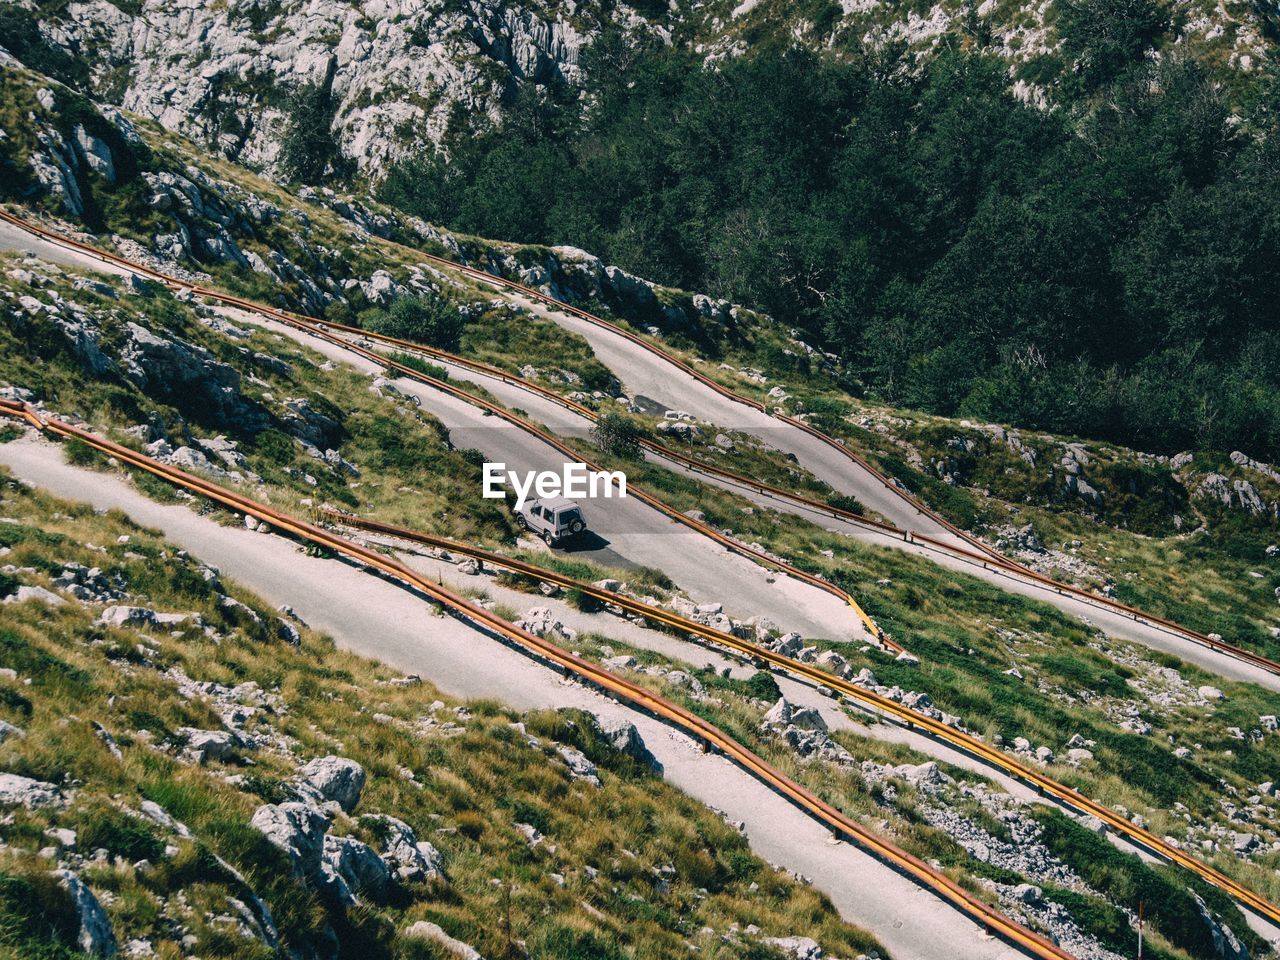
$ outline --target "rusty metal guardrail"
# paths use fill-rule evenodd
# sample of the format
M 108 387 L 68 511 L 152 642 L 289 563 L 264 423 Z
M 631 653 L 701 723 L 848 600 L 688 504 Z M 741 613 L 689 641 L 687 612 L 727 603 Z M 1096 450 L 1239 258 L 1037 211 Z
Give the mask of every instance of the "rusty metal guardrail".
M 1116 612 L 1280 676 L 1280 663 L 1169 619 L 1055 580 L 1009 559 L 946 520 L 894 483 L 838 440 L 797 419 L 777 413 L 777 418 L 820 439 L 877 478 L 885 487 L 977 549 L 972 551 L 933 537 L 836 508 L 699 461 L 647 440 L 645 448 L 685 466 L 831 515 L 845 521 L 978 564 L 992 566 L 1055 591 Z M 357 335 L 473 369 L 536 393 L 588 417 L 594 414 L 588 408 L 496 367 L 419 344 L 293 313 L 173 278 L 161 272 L 59 234 L 0 210 L 0 218 L 37 236 L 151 278 L 175 289 L 184 289 L 315 332 L 326 327 Z M 737 394 L 640 337 L 611 322 L 557 300 L 533 288 L 442 257 L 414 251 L 425 258 L 488 283 L 503 285 L 608 329 L 677 366 L 722 395 L 767 413 L 764 405 Z M 843 597 L 853 606 L 866 627 L 892 651 L 901 652 L 902 647 L 891 640 L 851 597 Z M 424 375 L 403 365 L 393 365 L 397 372 L 422 380 Z M 463 392 L 449 391 L 471 403 L 478 400 Z
M 40 228 L 0 210 L 0 218 L 47 239 L 51 239 L 102 260 L 140 273 L 177 290 L 183 290 L 252 312 L 299 329 L 335 344 L 411 379 L 419 381 L 501 418 L 548 444 L 563 455 L 599 471 L 603 467 L 538 426 L 501 406 L 474 395 L 447 381 L 435 378 L 336 335 L 324 328 L 333 325 L 253 302 L 247 299 L 184 281 Z M 826 580 L 725 535 L 706 524 L 686 515 L 642 489 L 629 485 L 630 494 L 675 521 L 707 537 L 730 551 L 829 593 L 849 605 L 871 637 L 893 654 L 904 653 L 904 648 L 884 632 L 848 592 Z M 365 333 L 358 328 L 341 327 L 346 332 Z M 409 343 L 386 338 L 399 345 Z
M 840 836 L 844 836 L 873 856 L 898 869 L 993 933 L 1043 960 L 1073 960 L 1071 955 L 1044 937 L 1023 926 L 977 898 L 938 870 L 859 824 L 781 772 L 714 725 L 677 704 L 511 624 L 399 562 L 299 518 L 284 513 L 225 488 L 39 412 L 23 402 L 0 400 L 0 413 L 20 420 L 51 436 L 76 439 L 120 461 L 229 508 L 267 522 L 292 537 L 336 552 L 415 588 L 463 618 L 579 678 L 685 731 L 697 740 L 713 747 Z
M 915 711 L 837 675 L 675 613 L 529 563 L 440 537 L 329 509 L 324 515 L 341 525 L 429 545 L 571 589 L 663 625 L 732 650 L 838 692 L 914 728 L 918 728 L 998 768 L 1084 814 L 1093 815 L 1120 834 L 1167 861 L 1178 864 L 1233 896 L 1239 902 L 1280 924 L 1280 909 L 1208 864 L 1174 846 L 1103 805 L 966 732 Z

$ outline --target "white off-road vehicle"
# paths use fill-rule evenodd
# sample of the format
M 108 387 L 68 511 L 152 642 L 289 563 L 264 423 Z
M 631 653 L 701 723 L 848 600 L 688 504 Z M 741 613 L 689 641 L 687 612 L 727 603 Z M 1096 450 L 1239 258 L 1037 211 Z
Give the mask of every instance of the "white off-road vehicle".
M 551 497 L 526 501 L 516 512 L 517 523 L 523 528 L 538 534 L 550 547 L 562 541 L 581 534 L 587 529 L 581 508 L 574 501 L 559 497 Z

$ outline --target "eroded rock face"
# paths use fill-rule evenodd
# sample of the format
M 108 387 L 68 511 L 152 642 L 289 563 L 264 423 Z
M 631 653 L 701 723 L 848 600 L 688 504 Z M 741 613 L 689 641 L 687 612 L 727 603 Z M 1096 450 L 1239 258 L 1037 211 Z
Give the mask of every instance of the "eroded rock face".
M 343 434 L 342 426 L 334 419 L 316 409 L 307 398 L 292 398 L 284 401 L 283 423 L 292 435 L 322 451 L 337 446 L 341 441 Z
M 1225 960 L 1248 960 L 1249 954 L 1247 949 L 1229 927 L 1217 921 L 1202 898 L 1198 894 L 1192 893 L 1200 913 L 1201 918 L 1208 929 L 1217 955 Z
M 304 878 L 314 877 L 319 871 L 329 819 L 322 811 L 310 804 L 292 801 L 279 804 L 266 804 L 256 808 L 249 825 L 263 834 L 269 841 L 288 855 L 297 876 Z
M 579 780 L 583 780 L 599 787 L 601 783 L 596 766 L 580 751 L 571 747 L 561 745 L 558 749 L 559 754 L 566 764 L 572 777 Z
M 62 805 L 64 801 L 57 785 L 10 773 L 0 773 L 0 807 L 24 806 L 29 809 Z
M 160 336 L 131 321 L 127 324 L 128 338 L 120 352 L 121 372 L 150 395 L 176 404 L 191 411 L 210 423 L 243 431 L 254 432 L 265 428 L 269 422 L 266 412 L 256 403 L 240 394 L 240 375 L 233 367 L 218 360 L 206 349 L 179 339 Z
M 326 756 L 309 761 L 300 771 L 301 786 L 305 792 L 314 794 L 318 802 L 333 801 L 348 813 L 354 809 L 360 797 L 366 777 L 363 767 L 353 760 L 335 756 Z
M 381 842 L 382 858 L 400 881 L 411 882 L 435 879 L 444 877 L 444 863 L 441 853 L 429 842 L 417 840 L 415 832 L 407 823 L 389 815 L 377 815 L 366 819 L 375 821 L 384 833 L 384 838 Z
M 597 718 L 597 723 L 601 732 L 614 748 L 624 753 L 642 764 L 661 770 L 661 765 L 648 749 L 634 724 L 624 719 Z
M 559 635 L 569 642 L 576 638 L 576 631 L 563 624 L 553 613 L 549 607 L 535 607 L 526 612 L 523 618 L 515 623 L 516 627 L 540 637 L 545 637 L 549 635 Z
M 828 728 L 826 722 L 817 711 L 809 707 L 796 707 L 784 698 L 780 698 L 765 716 L 762 725 L 774 727 L 794 726 L 802 729 L 826 732 Z
M 184 754 L 195 762 L 203 764 L 210 760 L 227 761 L 234 758 L 238 750 L 252 746 L 251 741 L 234 731 L 222 730 L 203 730 L 191 728 L 180 728 L 178 732 L 188 738 Z
M 1256 487 L 1250 481 L 1242 479 L 1231 480 L 1217 472 L 1206 474 L 1195 488 L 1195 494 L 1201 500 L 1217 504 L 1229 510 L 1234 509 L 1252 516 L 1261 516 L 1274 510 L 1274 505 L 1270 507 L 1262 498 Z M 1243 462 L 1261 472 L 1274 469 L 1246 458 Z
M 290 0 L 277 4 L 212 4 L 199 0 L 142 3 L 134 13 L 105 0 L 87 0 L 46 19 L 47 35 L 89 64 L 97 94 L 251 165 L 271 167 L 278 159 L 286 119 L 279 94 L 324 78 L 332 58 L 333 128 L 343 152 L 367 172 L 441 137 L 447 120 L 458 105 L 475 117 L 495 116 L 499 102 L 516 81 L 545 84 L 578 80 L 578 52 L 593 32 L 583 16 L 549 15 L 506 4 L 477 0 L 441 7 L 410 0 L 380 0 L 355 6 L 330 0 Z M 82 156 L 104 176 L 114 172 L 88 135 L 62 147 Z M 620 5 L 609 16 L 626 23 L 636 15 Z M 56 166 L 46 173 L 50 181 L 64 179 Z
M 370 846 L 352 837 L 336 837 L 328 834 L 324 839 L 320 886 L 337 901 L 349 906 L 358 902 L 358 896 L 364 894 L 377 899 L 385 895 L 391 881 L 391 874 L 386 863 Z
M 113 957 L 117 951 L 117 943 L 110 920 L 92 891 L 71 870 L 61 869 L 53 872 L 60 885 L 70 896 L 79 921 L 77 945 L 82 952 L 95 957 Z

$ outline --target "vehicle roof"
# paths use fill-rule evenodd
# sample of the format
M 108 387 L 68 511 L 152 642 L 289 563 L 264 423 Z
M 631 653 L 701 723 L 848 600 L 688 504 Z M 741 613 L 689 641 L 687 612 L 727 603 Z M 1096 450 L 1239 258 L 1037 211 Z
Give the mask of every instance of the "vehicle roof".
M 539 499 L 535 501 L 545 509 L 549 509 L 556 511 L 569 507 L 576 507 L 580 506 L 576 502 L 563 497 L 549 497 Z

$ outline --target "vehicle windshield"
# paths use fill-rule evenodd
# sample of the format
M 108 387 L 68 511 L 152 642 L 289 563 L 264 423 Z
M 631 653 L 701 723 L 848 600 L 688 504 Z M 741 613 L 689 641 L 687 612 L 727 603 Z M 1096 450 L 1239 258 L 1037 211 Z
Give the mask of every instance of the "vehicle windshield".
M 575 507 L 561 511 L 557 516 L 557 523 L 561 526 L 570 526 L 575 521 L 581 519 L 581 513 L 579 509 Z

